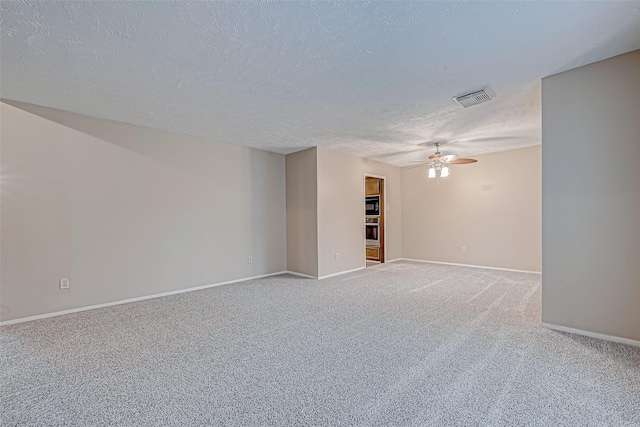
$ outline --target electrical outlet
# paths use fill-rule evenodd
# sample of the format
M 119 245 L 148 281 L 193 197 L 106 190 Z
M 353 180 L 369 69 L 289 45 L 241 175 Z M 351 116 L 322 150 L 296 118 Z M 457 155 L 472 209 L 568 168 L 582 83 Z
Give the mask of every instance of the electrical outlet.
M 461 252 L 464 253 L 468 252 L 467 251 L 467 248 L 466 247 L 462 247 L 462 248 Z
M 253 260 L 251 256 L 249 257 L 248 258 L 248 262 L 250 265 L 253 261 Z
M 335 253 L 335 260 L 338 260 L 339 258 L 339 254 L 337 253 Z
M 69 289 L 70 285 L 70 280 L 67 278 L 63 278 L 61 279 L 60 280 L 60 289 Z

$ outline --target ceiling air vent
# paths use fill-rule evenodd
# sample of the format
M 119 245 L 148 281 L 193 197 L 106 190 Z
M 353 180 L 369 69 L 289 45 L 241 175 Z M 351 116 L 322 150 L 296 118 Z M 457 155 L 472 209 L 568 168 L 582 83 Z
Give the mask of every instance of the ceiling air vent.
M 491 100 L 492 98 L 486 90 L 487 89 L 483 89 L 478 91 L 463 95 L 452 98 L 460 105 L 465 108 L 485 102 Z

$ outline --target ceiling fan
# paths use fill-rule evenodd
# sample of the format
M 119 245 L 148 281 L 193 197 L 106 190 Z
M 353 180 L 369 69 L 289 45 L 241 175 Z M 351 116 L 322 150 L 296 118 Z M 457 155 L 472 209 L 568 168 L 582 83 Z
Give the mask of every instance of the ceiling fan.
M 444 143 L 440 142 L 436 142 L 433 144 L 436 148 L 435 154 L 429 156 L 429 161 L 427 162 L 421 161 L 417 163 L 431 165 L 428 174 L 428 178 L 437 178 L 449 176 L 449 169 L 447 165 L 452 164 L 468 164 L 477 162 L 477 159 L 465 158 L 460 158 L 454 154 L 444 154 L 440 152 L 440 146 Z

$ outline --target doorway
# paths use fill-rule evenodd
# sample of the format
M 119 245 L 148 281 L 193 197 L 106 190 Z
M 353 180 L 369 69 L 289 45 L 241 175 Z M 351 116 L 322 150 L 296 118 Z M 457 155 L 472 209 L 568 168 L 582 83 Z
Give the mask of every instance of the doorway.
M 365 264 L 367 268 L 385 262 L 385 238 L 386 194 L 385 183 L 386 177 L 365 174 L 364 179 L 364 198 L 365 202 L 364 211 L 365 243 Z

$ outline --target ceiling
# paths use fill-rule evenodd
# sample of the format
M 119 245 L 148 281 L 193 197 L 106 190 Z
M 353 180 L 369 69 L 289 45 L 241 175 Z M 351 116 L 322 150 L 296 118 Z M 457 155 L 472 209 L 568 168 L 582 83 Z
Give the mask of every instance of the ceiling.
M 173 132 L 206 137 L 221 142 L 243 145 L 286 154 L 318 144 L 401 166 L 423 159 L 434 150 L 427 143 L 438 140 L 450 142 L 445 151 L 467 156 L 539 144 L 541 140 L 541 77 L 640 48 L 640 1 L 564 2 L 275 2 L 1 2 L 0 97 Z M 487 86 L 496 94 L 492 101 L 464 109 L 453 102 L 451 97 Z

